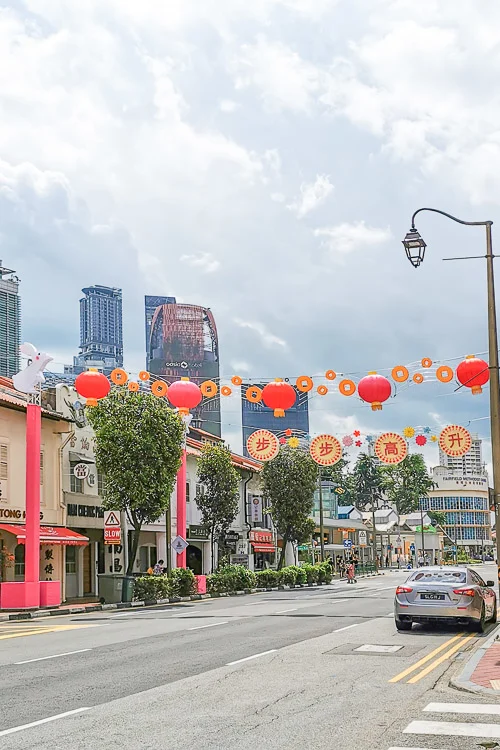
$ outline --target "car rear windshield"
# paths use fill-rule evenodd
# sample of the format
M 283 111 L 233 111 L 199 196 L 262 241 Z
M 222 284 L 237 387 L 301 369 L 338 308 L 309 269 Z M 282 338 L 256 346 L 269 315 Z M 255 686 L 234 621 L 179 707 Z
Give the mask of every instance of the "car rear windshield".
M 445 571 L 418 571 L 409 579 L 416 582 L 431 583 L 435 582 L 438 583 L 466 583 L 466 573 L 463 571 Z

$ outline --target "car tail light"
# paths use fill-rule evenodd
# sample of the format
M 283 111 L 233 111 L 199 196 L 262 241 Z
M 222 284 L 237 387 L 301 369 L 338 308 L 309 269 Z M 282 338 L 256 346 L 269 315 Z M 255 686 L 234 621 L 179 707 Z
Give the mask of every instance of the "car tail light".
M 471 588 L 458 588 L 460 589 L 455 589 L 454 588 L 453 593 L 463 596 L 474 597 L 476 593 L 475 589 Z
M 406 586 L 398 586 L 396 590 L 396 595 L 405 593 L 409 593 L 413 591 L 414 590 L 410 587 Z

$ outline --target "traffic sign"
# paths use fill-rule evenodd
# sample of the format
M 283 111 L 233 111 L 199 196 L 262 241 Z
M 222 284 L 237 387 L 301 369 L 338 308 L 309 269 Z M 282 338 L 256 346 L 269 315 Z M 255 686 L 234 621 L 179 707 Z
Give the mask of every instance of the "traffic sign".
M 111 511 L 105 511 L 104 516 L 104 544 L 121 545 L 121 526 L 120 522 L 119 511 L 109 510 Z
M 351 549 L 353 545 L 353 543 L 351 539 L 345 539 L 343 542 L 343 546 L 347 549 Z
M 182 554 L 187 547 L 188 543 L 182 536 L 178 535 L 172 542 L 172 547 L 175 551 L 178 554 Z
M 366 547 L 367 545 L 367 532 L 364 530 L 359 530 L 358 535 L 359 543 L 360 547 Z

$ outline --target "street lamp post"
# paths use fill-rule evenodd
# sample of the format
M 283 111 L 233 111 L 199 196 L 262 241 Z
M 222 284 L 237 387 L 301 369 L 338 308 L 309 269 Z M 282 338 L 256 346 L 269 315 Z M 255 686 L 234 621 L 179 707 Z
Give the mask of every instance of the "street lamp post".
M 432 208 L 421 208 L 414 213 L 412 217 L 411 228 L 403 241 L 407 257 L 414 267 L 418 268 L 424 260 L 426 245 L 415 226 L 415 217 L 421 212 L 427 211 L 440 214 L 460 224 L 470 226 L 484 226 L 486 231 L 486 250 L 487 282 L 488 328 L 489 368 L 490 372 L 490 422 L 492 449 L 493 483 L 495 518 L 496 529 L 500 529 L 500 381 L 497 325 L 493 259 L 492 242 L 492 221 L 474 222 L 463 221 L 445 212 Z M 497 552 L 497 576 L 500 581 L 500 535 L 497 534 L 496 542 Z M 467 256 L 463 259 L 479 257 L 484 256 Z
M 318 474 L 318 480 L 319 502 L 320 524 L 320 548 L 321 562 L 324 562 L 325 558 L 324 541 L 324 509 L 323 505 L 322 484 L 322 478 L 321 467 L 319 467 Z

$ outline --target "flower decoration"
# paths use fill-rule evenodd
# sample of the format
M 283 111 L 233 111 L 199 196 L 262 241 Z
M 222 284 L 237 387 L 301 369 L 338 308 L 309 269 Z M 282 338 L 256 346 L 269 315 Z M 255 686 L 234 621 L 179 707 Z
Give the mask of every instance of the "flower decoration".
M 360 440 L 356 440 L 355 443 L 356 447 L 358 447 L 358 448 L 362 446 L 362 441 Z
M 415 430 L 412 426 L 408 426 L 403 429 L 403 434 L 405 438 L 413 438 L 415 435 Z
M 355 430 L 353 433 L 354 436 L 359 438 L 361 434 L 362 433 L 358 430 Z
M 349 447 L 353 445 L 353 440 L 351 436 L 349 435 L 342 437 L 342 442 L 344 446 Z
M 429 427 L 424 427 L 423 430 L 424 434 L 428 434 L 427 435 L 431 433 L 431 428 Z
M 285 430 L 285 435 L 289 437 L 292 436 L 292 429 L 289 428 Z
M 417 437 L 415 439 L 416 444 L 420 446 L 424 446 L 427 442 L 427 438 L 423 435 L 417 435 Z
M 282 437 L 282 438 L 279 439 L 279 443 L 282 445 L 286 444 L 286 439 Z
M 432 435 L 430 438 L 431 442 L 436 443 L 438 441 L 438 437 L 436 435 Z
M 366 436 L 366 442 L 370 443 L 369 444 L 373 443 L 374 439 L 375 438 L 371 435 L 367 435 L 369 436 Z
M 299 447 L 300 443 L 299 439 L 296 437 L 291 437 L 290 439 L 289 437 L 288 444 L 291 446 L 289 447 L 295 448 Z

